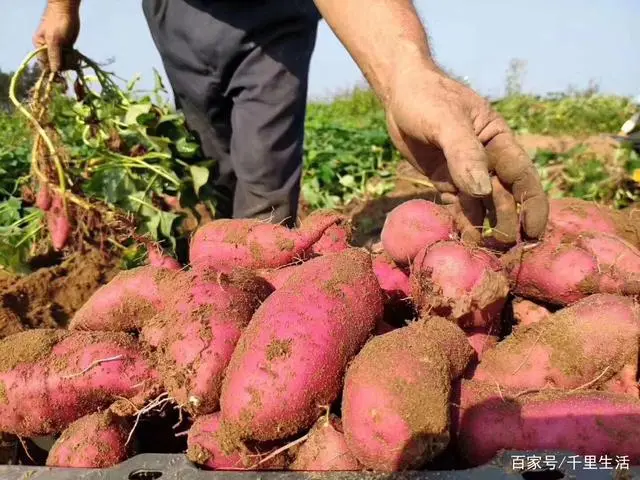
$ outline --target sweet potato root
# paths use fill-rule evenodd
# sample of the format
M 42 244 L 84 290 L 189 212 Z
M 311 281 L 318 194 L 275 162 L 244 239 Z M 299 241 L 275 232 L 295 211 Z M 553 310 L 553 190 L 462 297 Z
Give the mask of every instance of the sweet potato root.
M 473 467 L 489 462 L 501 449 L 528 451 L 569 451 L 577 455 L 589 455 L 617 457 L 627 455 L 632 466 L 640 461 L 640 443 L 634 440 L 640 437 L 640 399 L 604 392 L 580 391 L 576 392 L 550 391 L 517 395 L 507 390 L 498 391 L 495 385 L 463 380 L 461 388 L 460 408 L 457 415 L 457 448 L 462 457 Z
M 283 286 L 270 295 L 255 313 L 249 325 L 244 331 L 234 352 L 223 382 L 221 404 L 223 419 L 233 433 L 241 439 L 264 441 L 284 439 L 310 427 L 322 413 L 322 406 L 331 404 L 337 397 L 342 387 L 342 378 L 348 362 L 362 346 L 371 334 L 377 321 L 382 315 L 383 303 L 381 291 L 373 271 L 370 254 L 357 249 L 317 257 L 302 264 Z
M 381 239 L 384 249 L 397 264 L 405 266 L 411 263 L 420 250 L 438 241 L 454 238 L 456 234 L 454 218 L 445 208 L 427 200 L 415 199 L 403 203 L 391 211 L 386 218 L 381 235 Z
M 57 433 L 81 417 L 107 407 L 120 398 L 129 399 L 127 403 L 139 407 L 153 395 L 157 394 L 159 385 L 158 376 L 134 339 L 125 333 L 103 332 L 89 332 L 40 329 L 21 332 L 0 340 L 0 431 L 28 437 Z
M 596 294 L 554 313 L 550 317 L 527 326 L 518 327 L 511 335 L 485 354 L 473 377 L 476 380 L 496 384 L 502 387 L 524 390 L 531 389 L 556 388 L 572 389 L 579 388 L 599 388 L 626 368 L 632 368 L 635 376 L 637 369 L 640 334 L 640 308 L 632 298 L 606 294 Z M 638 392 L 636 385 L 632 392 L 637 398 Z
M 173 305 L 168 305 L 155 321 L 165 326 L 158 350 L 159 370 L 164 383 L 171 397 L 183 408 L 192 414 L 212 413 L 218 408 L 222 378 L 241 333 L 262 301 L 271 293 L 271 287 L 263 280 L 249 272 L 242 271 L 229 274 L 212 271 L 203 272 L 193 271 L 184 275 L 173 287 L 181 293 Z
M 147 265 L 118 273 L 111 281 L 96 291 L 89 299 L 75 314 L 70 323 L 69 329 L 76 330 L 115 331 L 133 332 L 141 328 L 145 321 L 156 315 L 170 298 L 173 291 L 171 284 L 182 272 L 174 272 L 170 270 Z M 164 291 L 163 284 L 167 286 Z
M 49 453 L 45 464 L 50 467 L 89 468 L 106 468 L 116 465 L 129 457 L 130 451 L 126 445 L 129 433 L 132 425 L 125 419 L 115 416 L 109 410 L 89 415 L 81 418 L 72 423 L 61 435 L 56 441 Z
M 452 380 L 462 374 L 472 357 L 472 350 L 461 329 L 452 322 L 439 318 L 432 318 L 427 321 L 421 321 L 370 340 L 347 369 L 342 401 L 342 419 L 347 445 L 355 457 L 366 467 L 381 471 L 392 471 L 419 468 L 444 450 L 449 444 L 450 411 L 449 406 Z

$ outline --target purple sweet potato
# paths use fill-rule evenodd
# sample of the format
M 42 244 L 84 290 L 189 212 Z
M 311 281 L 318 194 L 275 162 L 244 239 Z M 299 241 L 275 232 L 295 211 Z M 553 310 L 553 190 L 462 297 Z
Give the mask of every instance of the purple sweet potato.
M 0 431 L 27 437 L 57 433 L 81 417 L 107 407 L 120 398 L 128 399 L 127 404 L 141 407 L 145 401 L 158 393 L 159 381 L 157 373 L 136 342 L 129 334 L 110 332 L 91 332 L 39 329 L 17 333 L 0 340 Z
M 111 281 L 96 291 L 89 299 L 75 314 L 70 323 L 69 328 L 75 330 L 116 331 L 132 332 L 141 328 L 146 321 L 156 315 L 164 306 L 165 302 L 173 291 L 172 282 L 183 273 L 147 265 L 118 273 Z M 163 285 L 168 287 L 163 291 Z
M 220 219 L 207 223 L 197 230 L 190 244 L 190 262 L 194 269 L 212 268 L 227 272 L 237 268 L 262 269 L 279 267 L 291 264 L 305 256 L 307 252 L 322 236 L 327 229 L 341 220 L 342 216 L 332 213 L 320 212 L 308 216 L 297 231 L 284 226 L 253 219 Z
M 294 462 L 289 466 L 289 470 L 298 471 L 357 471 L 363 468 L 348 449 L 344 436 L 340 419 L 332 415 L 319 419 L 311 430 L 307 439 L 297 451 Z
M 427 200 L 415 199 L 403 203 L 391 211 L 386 218 L 381 235 L 381 239 L 384 249 L 396 263 L 402 266 L 411 264 L 413 260 L 420 250 L 438 241 L 451 239 L 456 237 L 455 221 L 453 217 L 445 208 Z
M 380 471 L 394 471 L 419 468 L 439 454 L 448 446 L 450 438 L 450 397 L 452 380 L 462 375 L 472 358 L 472 350 L 462 330 L 451 321 L 434 317 L 424 321 L 420 321 L 370 340 L 352 362 L 347 371 L 342 401 L 342 419 L 347 445 L 355 457 L 366 467 Z
M 544 319 L 527 326 L 518 327 L 511 335 L 485 354 L 473 376 L 475 380 L 496 384 L 502 387 L 525 390 L 530 389 L 557 388 L 569 389 L 582 388 L 601 388 L 607 382 L 625 369 L 633 368 L 634 376 L 637 370 L 640 335 L 640 308 L 633 298 L 606 294 L 595 294 L 557 312 Z
M 509 292 L 509 285 L 498 258 L 483 249 L 471 247 L 455 241 L 441 241 L 421 250 L 416 257 L 412 267 L 411 277 L 413 301 L 420 310 L 433 313 L 456 321 L 463 329 L 484 328 L 491 330 L 495 333 L 499 332 L 500 315 Z
M 556 305 L 567 305 L 594 293 L 613 293 L 625 295 L 640 295 L 640 253 L 635 247 L 616 236 L 600 232 L 585 234 L 572 238 L 565 237 L 560 243 L 554 239 L 532 246 L 517 246 L 501 258 L 510 279 L 513 293 L 522 297 Z
M 495 385 L 463 380 L 461 388 L 460 409 L 456 412 L 457 436 L 457 448 L 462 458 L 472 466 L 479 466 L 491 460 L 500 450 L 541 451 L 569 451 L 576 455 L 608 456 L 613 459 L 619 456 L 628 456 L 631 465 L 637 464 L 640 460 L 640 402 L 637 398 L 605 392 L 584 391 L 570 392 L 557 390 L 519 394 L 505 390 L 499 391 Z
M 238 438 L 265 441 L 286 438 L 312 426 L 322 413 L 322 406 L 330 405 L 338 397 L 343 385 L 343 375 L 348 362 L 359 350 L 371 334 L 383 311 L 382 294 L 373 270 L 370 254 L 358 249 L 350 249 L 345 251 L 318 257 L 302 264 L 283 286 L 268 297 L 255 313 L 249 325 L 244 331 L 234 352 L 223 382 L 221 401 L 221 409 L 224 421 Z
M 173 287 L 180 292 L 173 304 L 167 306 L 155 321 L 165 325 L 158 349 L 159 369 L 164 384 L 172 398 L 183 408 L 193 415 L 211 413 L 218 409 L 222 378 L 241 333 L 262 301 L 271 293 L 271 287 L 263 280 L 248 272 L 237 272 L 230 274 L 212 271 L 192 271 L 182 277 Z
M 640 248 L 640 230 L 637 225 L 632 222 L 628 215 L 606 206 L 576 198 L 563 198 L 549 200 L 550 209 L 547 227 L 547 236 L 557 238 L 564 236 L 574 237 L 585 233 L 600 232 L 617 236 L 629 242 L 637 248 Z
M 85 468 L 106 468 L 117 465 L 129 457 L 130 451 L 126 445 L 130 430 L 132 426 L 128 420 L 117 416 L 108 411 L 91 414 L 77 420 L 64 430 L 49 452 L 46 463 L 50 467 Z

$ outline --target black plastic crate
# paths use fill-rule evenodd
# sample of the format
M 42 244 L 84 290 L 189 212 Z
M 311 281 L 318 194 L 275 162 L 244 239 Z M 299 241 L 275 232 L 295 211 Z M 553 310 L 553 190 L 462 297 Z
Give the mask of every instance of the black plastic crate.
M 134 457 L 113 468 L 105 469 L 74 469 L 4 465 L 0 466 L 0 480 L 70 480 L 74 479 L 91 480 L 246 480 L 353 480 L 359 479 L 374 480 L 417 480 L 514 479 L 537 480 L 580 479 L 640 479 L 640 467 L 627 466 L 624 460 L 617 462 L 612 457 L 610 466 L 606 460 L 595 469 L 591 463 L 585 468 L 584 462 L 587 457 L 577 456 L 570 453 L 556 452 L 505 452 L 486 465 L 472 469 L 449 471 L 422 471 L 388 474 L 361 472 L 308 472 L 247 472 L 205 471 L 192 464 L 183 454 L 142 454 Z M 520 466 L 523 462 L 534 468 L 527 470 L 513 469 Z M 555 465 L 556 469 L 550 469 L 549 465 Z M 555 459 L 554 463 L 548 460 Z

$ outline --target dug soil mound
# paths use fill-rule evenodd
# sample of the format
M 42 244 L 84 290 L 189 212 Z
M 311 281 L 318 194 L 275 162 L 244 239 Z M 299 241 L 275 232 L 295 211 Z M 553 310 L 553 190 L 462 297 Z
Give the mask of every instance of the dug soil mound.
M 117 260 L 107 257 L 99 251 L 95 250 L 81 254 L 75 254 L 57 265 L 38 269 L 29 275 L 21 277 L 0 273 L 0 337 L 28 328 L 53 328 L 66 326 L 72 316 L 88 299 L 94 291 L 113 277 L 118 271 Z

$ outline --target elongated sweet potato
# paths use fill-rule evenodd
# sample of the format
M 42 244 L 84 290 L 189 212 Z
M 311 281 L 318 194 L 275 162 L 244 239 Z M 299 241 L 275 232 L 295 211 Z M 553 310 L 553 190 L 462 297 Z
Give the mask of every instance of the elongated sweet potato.
M 56 250 L 60 250 L 67 245 L 71 232 L 71 225 L 62 198 L 59 194 L 54 194 L 52 198 L 50 206 L 46 211 L 46 218 L 52 244 L 53 248 Z
M 75 314 L 70 323 L 69 328 L 75 330 L 116 331 L 132 332 L 141 328 L 145 321 L 156 315 L 163 307 L 173 291 L 170 284 L 183 272 L 174 272 L 170 270 L 147 265 L 118 273 L 111 281 L 96 291 L 89 299 Z M 162 288 L 163 284 L 168 285 L 165 292 Z
M 627 367 L 637 373 L 638 349 L 640 338 L 640 308 L 632 298 L 606 294 L 596 294 L 554 313 L 550 317 L 527 326 L 518 327 L 511 335 L 485 354 L 473 377 L 476 380 L 522 390 L 550 388 L 600 388 L 617 374 Z M 638 396 L 637 385 L 633 393 Z
M 367 343 L 348 368 L 342 400 L 342 419 L 347 445 L 355 457 L 366 467 L 381 471 L 392 471 L 419 468 L 444 450 L 449 443 L 451 381 L 462 374 L 472 357 L 472 350 L 463 332 L 455 323 L 439 318 L 431 318 L 374 338 Z
M 625 295 L 640 295 L 640 252 L 630 244 L 615 236 L 604 233 L 589 233 L 560 242 L 553 240 L 542 242 L 534 247 L 518 246 L 511 250 L 502 260 L 512 285 L 512 291 L 519 296 L 556 305 L 567 305 L 594 293 L 613 293 Z
M 574 237 L 586 233 L 601 232 L 617 236 L 629 242 L 637 248 L 640 248 L 640 229 L 628 216 L 621 212 L 606 206 L 576 198 L 564 198 L 560 199 L 550 199 L 549 204 L 550 208 L 547 226 L 547 236 L 557 238 L 564 236 Z
M 278 455 L 261 463 L 261 457 L 255 453 L 261 450 L 260 446 L 252 445 L 248 448 L 245 444 L 238 445 L 232 440 L 233 444 L 229 447 L 230 439 L 225 436 L 225 431 L 222 427 L 220 412 L 199 416 L 195 419 L 188 433 L 188 442 L 187 457 L 196 464 L 210 470 L 283 470 L 288 458 L 284 455 Z
M 116 465 L 129 457 L 130 452 L 126 444 L 130 430 L 132 426 L 126 419 L 116 416 L 109 411 L 88 415 L 77 420 L 62 432 L 61 436 L 57 439 L 49 453 L 45 464 L 50 467 L 89 468 L 106 468 Z
M 604 392 L 580 391 L 576 392 L 550 391 L 517 395 L 506 390 L 498 391 L 495 385 L 464 380 L 461 389 L 460 408 L 457 414 L 457 448 L 462 457 L 472 466 L 478 466 L 490 460 L 502 449 L 526 451 L 569 451 L 577 455 L 595 455 L 599 458 L 606 455 L 613 459 L 619 456 L 627 456 L 631 465 L 640 462 L 640 442 L 635 440 L 640 437 L 640 399 Z
M 501 330 L 501 315 L 509 290 L 509 284 L 497 257 L 482 249 L 471 247 L 455 241 L 442 241 L 435 243 L 419 252 L 414 261 L 411 274 L 412 296 L 414 304 L 423 312 L 430 312 L 456 321 L 469 335 L 469 340 L 480 358 L 485 351 L 496 343 Z
M 308 438 L 297 451 L 294 462 L 289 466 L 289 470 L 300 471 L 357 471 L 363 468 L 349 450 L 345 440 L 340 419 L 332 415 L 332 416 L 320 418 L 311 430 Z
M 384 249 L 398 265 L 409 265 L 413 260 L 420 250 L 438 241 L 455 238 L 456 234 L 454 218 L 445 208 L 427 200 L 415 199 L 403 203 L 391 211 L 386 218 L 381 235 L 381 239 Z
M 212 268 L 227 272 L 237 268 L 261 269 L 285 266 L 305 257 L 312 245 L 318 241 L 327 229 L 343 219 L 340 215 L 321 212 L 308 216 L 299 229 L 293 230 L 281 225 L 276 225 L 253 219 L 220 219 L 207 223 L 197 230 L 191 242 L 189 255 L 191 264 L 194 269 Z
M 271 287 L 263 280 L 248 272 L 239 272 L 228 274 L 212 271 L 203 272 L 195 271 L 184 275 L 179 282 L 174 282 L 174 287 L 180 294 L 173 305 L 168 305 L 155 321 L 165 323 L 164 332 L 158 349 L 159 371 L 170 396 L 183 408 L 192 414 L 212 413 L 218 408 L 222 378 L 241 333 L 262 301 L 271 293 Z
M 343 252 L 318 257 L 302 264 L 283 286 L 268 297 L 255 313 L 249 325 L 244 331 L 234 352 L 223 382 L 221 401 L 221 409 L 224 421 L 237 437 L 263 441 L 275 440 L 288 437 L 310 427 L 322 413 L 322 406 L 331 404 L 338 396 L 343 384 L 343 375 L 347 364 L 370 336 L 378 319 L 382 316 L 383 305 L 382 294 L 373 270 L 370 255 L 360 249 L 350 249 Z
M 21 332 L 0 340 L 0 431 L 28 437 L 57 433 L 81 417 L 107 407 L 120 398 L 130 399 L 129 403 L 139 407 L 149 398 L 158 393 L 159 382 L 157 373 L 143 353 L 135 339 L 124 333 L 104 332 L 89 332 L 40 329 Z

